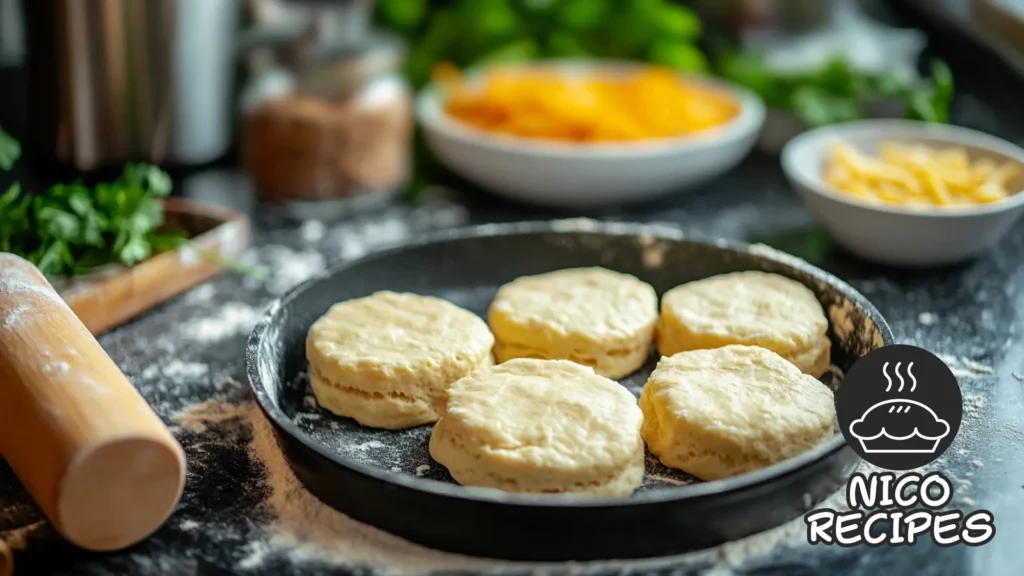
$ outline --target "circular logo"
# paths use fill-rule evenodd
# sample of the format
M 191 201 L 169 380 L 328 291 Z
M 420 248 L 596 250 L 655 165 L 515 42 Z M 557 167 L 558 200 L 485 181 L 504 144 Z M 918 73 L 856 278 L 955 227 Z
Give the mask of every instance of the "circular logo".
M 871 464 L 890 470 L 909 470 L 929 464 L 941 456 L 956 437 L 962 421 L 962 394 L 957 380 L 947 365 L 935 355 L 921 348 L 907 345 L 890 345 L 872 351 L 856 362 L 847 373 L 835 396 L 838 421 L 843 435 L 855 452 Z

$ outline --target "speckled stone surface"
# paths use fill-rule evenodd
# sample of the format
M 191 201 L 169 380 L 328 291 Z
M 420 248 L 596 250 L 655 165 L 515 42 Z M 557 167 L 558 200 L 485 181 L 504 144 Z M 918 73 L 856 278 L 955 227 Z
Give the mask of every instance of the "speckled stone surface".
M 847 280 L 872 300 L 890 322 L 898 341 L 920 345 L 947 358 L 958 372 L 965 394 L 976 406 L 940 469 L 959 480 L 956 504 L 965 508 L 984 507 L 995 513 L 998 536 L 991 545 L 977 549 L 932 547 L 861 549 L 783 547 L 743 568 L 743 573 L 780 574 L 916 569 L 925 563 L 939 573 L 1003 574 L 1012 560 L 1013 541 L 1023 533 L 1019 511 L 1024 504 L 1024 476 L 1019 454 L 1024 445 L 1023 383 L 1013 375 L 1024 373 L 1020 328 L 1024 314 L 1024 226 L 1019 226 L 990 255 L 956 269 L 910 273 L 878 268 L 852 260 L 823 240 L 782 180 L 771 159 L 753 158 L 733 175 L 665 208 L 615 218 L 667 222 L 710 235 L 765 241 L 795 253 Z M 28 532 L 26 549 L 17 553 L 18 566 L 28 574 L 213 573 L 238 569 L 252 540 L 264 536 L 248 527 L 260 517 L 260 472 L 242 447 L 204 441 L 204 436 L 181 430 L 180 436 L 192 463 L 185 499 L 169 523 L 153 537 L 128 551 L 106 555 L 83 553 L 60 541 L 45 524 Z M 288 284 L 259 283 L 226 274 L 213 281 L 212 288 L 196 290 L 101 338 L 101 343 L 169 424 L 175 411 L 206 398 L 242 399 L 248 392 L 224 378 L 243 380 L 244 317 L 268 302 Z M 382 219 L 311 230 L 290 228 L 261 229 L 256 257 L 269 264 L 306 259 L 305 272 L 380 240 L 394 240 L 442 224 L 521 218 L 508 210 L 464 209 L 460 203 L 445 200 L 389 211 Z M 0 465 L 0 533 L 37 522 L 40 516 L 7 467 Z M 269 563 L 250 574 L 317 574 L 317 564 Z M 226 330 L 237 323 L 239 331 Z
M 667 223 L 706 234 L 768 243 L 800 256 L 850 282 L 880 309 L 900 342 L 921 346 L 943 356 L 958 375 L 968 407 L 962 431 L 937 468 L 955 479 L 955 506 L 967 510 L 981 507 L 995 513 L 996 540 L 981 548 L 939 548 L 927 542 L 911 548 L 860 548 L 812 547 L 794 540 L 731 567 L 732 573 L 765 575 L 816 574 L 942 574 L 1011 575 L 1024 571 L 1017 549 L 1024 538 L 1024 337 L 1024 223 L 1019 224 L 990 254 L 960 267 L 919 272 L 885 269 L 859 262 L 828 243 L 785 183 L 774 159 L 754 156 L 733 173 L 695 192 L 652 205 L 600 216 L 604 218 Z M 245 399 L 243 356 L 246 329 L 259 309 L 302 276 L 344 257 L 433 228 L 471 223 L 563 216 L 502 204 L 483 195 L 466 193 L 412 207 L 395 208 L 376 218 L 322 228 L 281 226 L 260 222 L 254 258 L 277 268 L 274 282 L 266 283 L 227 274 L 100 338 L 104 347 L 169 424 L 181 408 L 212 397 L 231 401 Z M 268 519 L 260 505 L 267 493 L 260 468 L 245 450 L 246 430 L 240 429 L 232 442 L 210 442 L 208 436 L 182 429 L 177 432 L 189 456 L 190 469 L 185 496 L 171 520 L 155 536 L 128 550 L 103 555 L 77 550 L 61 540 L 45 522 L 8 467 L 0 460 L 0 536 L 18 541 L 16 574 L 346 574 L 369 571 L 312 562 L 295 563 L 282 556 L 251 564 L 252 544 L 269 536 L 257 528 Z M 1016 107 L 1023 82 L 1005 80 L 1008 73 L 996 63 L 971 60 L 970 47 L 948 41 L 943 52 L 958 75 L 961 93 L 954 120 L 1024 143 L 1024 111 Z M 180 188 L 191 197 L 251 207 L 251 194 L 232 171 L 196 174 Z M 638 572 L 680 574 L 703 573 L 711 564 L 680 563 L 677 568 L 636 566 Z

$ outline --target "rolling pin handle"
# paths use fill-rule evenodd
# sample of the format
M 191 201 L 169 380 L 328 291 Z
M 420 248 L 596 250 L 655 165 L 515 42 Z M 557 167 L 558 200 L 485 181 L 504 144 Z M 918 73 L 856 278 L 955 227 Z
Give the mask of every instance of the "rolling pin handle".
M 151 535 L 166 521 L 182 496 L 186 468 L 184 452 L 157 415 L 40 272 L 30 263 L 12 254 L 0 253 L 0 452 L 56 529 L 71 542 L 85 549 L 109 551 L 128 547 Z

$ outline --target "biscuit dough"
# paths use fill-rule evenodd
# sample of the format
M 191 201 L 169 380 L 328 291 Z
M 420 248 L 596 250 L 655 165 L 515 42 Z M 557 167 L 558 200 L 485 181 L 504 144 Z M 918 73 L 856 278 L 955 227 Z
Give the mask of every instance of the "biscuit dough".
M 646 362 L 657 321 L 657 295 L 652 287 L 632 276 L 600 268 L 575 268 L 519 278 L 501 288 L 489 310 L 488 321 L 496 339 L 495 358 L 499 363 L 515 358 L 565 359 L 594 368 L 598 374 L 615 379 L 629 375 Z
M 324 408 L 338 415 L 351 417 L 364 426 L 393 429 L 405 428 L 437 421 L 443 411 L 448 387 L 453 382 L 481 368 L 492 364 L 491 350 L 494 340 L 484 321 L 474 314 L 439 298 L 384 291 L 371 296 L 338 303 L 312 325 L 307 337 L 306 347 L 311 386 L 318 403 Z
M 662 299 L 656 346 L 661 356 L 670 356 L 682 351 L 713 348 L 733 344 L 761 346 L 778 353 L 806 373 L 816 377 L 821 376 L 830 364 L 831 343 L 827 335 L 828 321 L 822 308 L 813 292 L 801 283 L 780 275 L 754 271 L 747 271 L 720 275 L 687 283 L 666 292 Z
M 760 347 L 731 345 L 713 349 L 684 352 L 661 359 L 641 393 L 639 404 L 644 414 L 643 437 L 651 451 L 667 466 L 685 471 L 704 480 L 722 479 L 762 468 L 798 455 L 833 436 L 835 409 L 832 391 L 824 384 L 801 371 L 777 354 Z
M 435 426 L 429 444 L 431 456 L 446 467 L 459 484 L 500 489 L 511 492 L 552 493 L 574 492 L 601 495 L 629 495 L 641 484 L 644 473 L 644 446 L 640 433 L 643 416 L 632 394 L 619 384 L 595 373 L 591 368 L 563 360 L 514 359 L 459 380 L 451 386 L 446 412 Z

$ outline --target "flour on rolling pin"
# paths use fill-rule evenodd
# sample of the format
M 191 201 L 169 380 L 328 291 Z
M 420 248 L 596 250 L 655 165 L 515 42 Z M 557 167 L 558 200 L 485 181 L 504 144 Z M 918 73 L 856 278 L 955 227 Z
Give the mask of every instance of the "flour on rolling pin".
M 5 330 L 18 330 L 20 321 L 30 322 L 36 320 L 32 314 L 25 315 L 31 310 L 39 311 L 38 307 L 32 306 L 28 300 L 35 298 L 40 298 L 48 300 L 60 307 L 67 308 L 66 302 L 51 288 L 39 286 L 34 276 L 30 275 L 24 268 L 12 264 L 8 256 L 0 255 L 0 296 L 24 301 L 0 315 L 0 324 Z
M 0 383 L 0 452 L 57 530 L 74 544 L 91 550 L 114 550 L 127 547 L 149 536 L 165 522 L 180 498 L 185 478 L 184 452 L 162 422 L 40 272 L 28 262 L 16 256 L 0 253 Z

